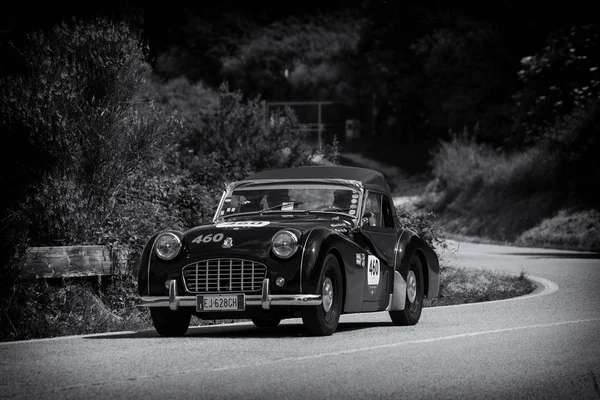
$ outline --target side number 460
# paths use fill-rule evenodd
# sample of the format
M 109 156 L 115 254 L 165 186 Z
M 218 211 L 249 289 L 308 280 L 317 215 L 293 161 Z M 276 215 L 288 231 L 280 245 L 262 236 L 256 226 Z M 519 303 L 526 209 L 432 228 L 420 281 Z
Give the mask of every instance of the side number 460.
M 201 235 L 192 240 L 192 243 L 200 244 L 203 243 L 218 242 L 222 241 L 224 236 L 223 233 L 218 233 L 214 235 L 213 234 Z

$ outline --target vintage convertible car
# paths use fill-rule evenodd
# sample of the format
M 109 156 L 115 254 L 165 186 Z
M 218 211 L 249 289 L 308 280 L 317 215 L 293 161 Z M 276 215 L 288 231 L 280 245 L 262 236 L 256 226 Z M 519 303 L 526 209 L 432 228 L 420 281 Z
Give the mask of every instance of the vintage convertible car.
M 369 169 L 339 166 L 309 166 L 303 167 L 262 171 L 227 186 L 210 224 L 195 227 L 184 232 L 166 230 L 157 233 L 148 241 L 140 260 L 138 282 L 141 307 L 149 307 L 155 329 L 162 336 L 180 336 L 186 333 L 192 315 L 205 319 L 251 319 L 257 327 L 275 327 L 285 318 L 301 317 L 308 335 L 330 335 L 336 331 L 341 314 L 387 311 L 396 325 L 414 325 L 420 320 L 424 297 L 437 297 L 439 290 L 439 261 L 433 249 L 414 232 L 400 225 L 387 182 L 380 172 Z

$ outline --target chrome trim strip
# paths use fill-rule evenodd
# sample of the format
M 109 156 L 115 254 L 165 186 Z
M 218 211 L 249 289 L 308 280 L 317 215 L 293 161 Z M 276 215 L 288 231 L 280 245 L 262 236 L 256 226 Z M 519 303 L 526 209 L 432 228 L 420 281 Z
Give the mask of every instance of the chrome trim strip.
M 394 295 L 390 293 L 389 296 L 388 304 L 385 310 L 386 311 L 390 311 L 392 306 L 393 296 Z
M 321 295 L 302 294 L 294 295 L 268 295 L 268 301 L 271 306 L 313 306 L 322 304 L 322 299 Z M 135 307 L 170 307 L 170 301 L 168 296 L 145 296 L 140 297 L 141 303 Z M 197 296 L 178 296 L 173 300 L 176 301 L 179 307 L 196 307 L 196 300 Z M 246 306 L 263 306 L 263 301 L 262 295 L 246 295 Z
M 270 293 L 269 280 L 268 278 L 264 278 L 262 283 L 261 304 L 261 305 L 264 310 L 269 310 L 270 308 L 270 296 L 269 298 Z
M 179 303 L 177 293 L 177 289 L 176 280 L 169 280 L 169 307 L 172 311 L 176 311 L 179 307 Z

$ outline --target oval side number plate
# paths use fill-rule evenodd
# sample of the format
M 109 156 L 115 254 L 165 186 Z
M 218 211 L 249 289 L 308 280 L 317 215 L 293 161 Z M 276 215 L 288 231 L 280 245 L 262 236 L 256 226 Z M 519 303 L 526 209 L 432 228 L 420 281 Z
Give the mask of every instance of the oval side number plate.
M 220 294 L 216 295 L 197 295 L 196 312 L 229 311 L 241 311 L 245 310 L 245 294 L 233 294 L 223 295 Z

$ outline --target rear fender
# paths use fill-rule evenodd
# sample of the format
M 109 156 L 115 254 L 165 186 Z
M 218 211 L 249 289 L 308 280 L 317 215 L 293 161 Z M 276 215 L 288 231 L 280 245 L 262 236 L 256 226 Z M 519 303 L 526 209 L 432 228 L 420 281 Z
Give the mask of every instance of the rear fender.
M 424 285 L 424 295 L 429 298 L 438 296 L 439 290 L 439 262 L 437 256 L 429 244 L 426 242 L 414 232 L 410 230 L 404 230 L 400 236 L 396 248 L 396 255 L 395 270 L 399 272 L 404 281 L 406 281 L 410 263 L 410 259 L 415 252 L 421 259 L 423 265 Z

